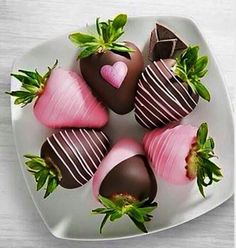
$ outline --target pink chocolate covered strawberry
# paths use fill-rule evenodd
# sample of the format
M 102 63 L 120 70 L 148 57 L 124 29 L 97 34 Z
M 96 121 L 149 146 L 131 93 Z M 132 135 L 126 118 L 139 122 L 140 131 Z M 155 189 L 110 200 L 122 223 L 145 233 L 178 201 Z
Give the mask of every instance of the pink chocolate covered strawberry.
M 140 230 L 147 233 L 144 223 L 151 220 L 152 216 L 149 214 L 156 208 L 157 204 L 152 202 L 156 196 L 157 188 L 156 180 L 152 170 L 148 163 L 141 145 L 132 139 L 124 139 L 116 143 L 112 149 L 103 160 L 95 174 L 93 180 L 93 191 L 94 195 L 105 207 L 93 210 L 94 213 L 105 215 L 100 228 L 100 233 L 104 225 L 107 220 L 114 221 L 120 218 L 124 215 L 127 215 Z
M 188 183 L 197 178 L 197 183 L 201 193 L 205 198 L 203 187 L 209 186 L 214 182 L 218 182 L 222 176 L 221 172 L 219 167 L 213 163 L 210 159 L 215 156 L 213 151 L 214 147 L 214 142 L 211 137 L 207 137 L 208 133 L 208 127 L 206 123 L 202 123 L 199 129 L 190 125 L 181 125 L 171 128 L 155 129 L 144 136 L 144 148 L 152 163 L 153 168 L 156 174 L 157 175 L 171 183 L 180 185 Z
M 74 72 L 60 68 L 56 69 L 57 61 L 52 68 L 49 68 L 46 74 L 42 76 L 36 71 L 31 71 L 19 70 L 20 74 L 10 74 L 22 83 L 22 89 L 17 91 L 7 92 L 7 93 L 16 98 L 14 103 L 24 106 L 36 99 L 33 110 L 36 117 L 41 123 L 50 128 L 75 127 L 82 127 L 99 128 L 105 125 L 108 120 L 108 115 L 106 110 L 96 99 L 91 92 L 84 80 Z

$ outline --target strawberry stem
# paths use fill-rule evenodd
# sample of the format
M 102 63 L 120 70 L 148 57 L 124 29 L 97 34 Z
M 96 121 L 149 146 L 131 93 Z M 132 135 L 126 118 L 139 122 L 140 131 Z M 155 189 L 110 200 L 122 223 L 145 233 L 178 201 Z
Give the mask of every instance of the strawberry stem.
M 30 103 L 43 92 L 47 81 L 50 76 L 52 70 L 57 66 L 58 62 L 58 60 L 57 59 L 55 63 L 52 67 L 52 68 L 48 67 L 48 70 L 43 76 L 39 74 L 37 70 L 33 71 L 20 70 L 18 71 L 22 74 L 12 74 L 10 75 L 14 77 L 21 82 L 21 90 L 16 91 L 6 92 L 6 94 L 10 95 L 16 98 L 13 104 L 20 105 L 23 107 Z
M 209 159 L 216 157 L 214 153 L 214 147 L 215 145 L 213 139 L 210 137 L 208 137 L 208 127 L 207 123 L 202 123 L 199 128 L 197 132 L 196 142 L 193 144 L 188 156 L 186 159 L 187 163 L 186 170 L 187 168 L 187 177 L 191 179 L 197 178 L 197 183 L 199 190 L 203 197 L 205 197 L 204 188 L 210 185 L 214 182 L 220 181 L 223 176 L 221 172 L 221 168 L 214 163 Z
M 61 178 L 61 174 L 58 168 L 48 159 L 44 159 L 38 156 L 30 155 L 26 155 L 24 156 L 27 160 L 28 159 L 25 163 L 27 170 L 33 174 L 36 182 L 37 184 L 37 191 L 39 191 L 45 184 L 47 185 L 45 193 L 44 198 L 48 197 L 57 187 Z
M 92 213 L 97 214 L 105 214 L 105 216 L 102 221 L 100 228 L 100 233 L 102 233 L 103 228 L 108 219 L 113 222 L 118 219 L 126 215 L 130 218 L 137 228 L 146 233 L 148 232 L 144 224 L 144 223 L 149 221 L 152 219 L 152 215 L 149 214 L 157 207 L 157 203 L 150 203 L 149 204 L 148 199 L 142 200 L 144 201 L 139 201 L 134 197 L 128 194 L 115 194 L 109 199 L 100 195 L 98 197 L 99 201 L 103 204 L 104 208 L 99 208 L 92 210 Z

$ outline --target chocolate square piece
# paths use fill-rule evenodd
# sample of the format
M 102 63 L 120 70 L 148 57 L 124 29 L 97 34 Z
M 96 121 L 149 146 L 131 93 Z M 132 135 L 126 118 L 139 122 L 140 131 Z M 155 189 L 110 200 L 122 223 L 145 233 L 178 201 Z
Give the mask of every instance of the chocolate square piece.
M 156 27 L 151 33 L 151 35 L 149 45 L 149 51 L 148 58 L 152 61 L 169 58 L 173 55 L 175 51 L 180 50 L 186 49 L 188 46 L 185 42 L 178 37 L 175 33 L 163 25 L 159 23 L 156 23 Z
M 156 43 L 153 49 L 152 54 L 152 59 L 155 61 L 162 59 L 166 59 L 171 57 L 172 56 L 174 52 L 176 47 L 177 39 L 170 39 L 168 40 L 161 40 L 157 42 Z
M 188 47 L 186 43 L 182 40 L 172 31 L 165 26 L 157 22 L 156 25 L 157 35 L 159 39 L 160 40 L 173 39 L 177 39 L 176 50 L 182 49 L 186 49 Z

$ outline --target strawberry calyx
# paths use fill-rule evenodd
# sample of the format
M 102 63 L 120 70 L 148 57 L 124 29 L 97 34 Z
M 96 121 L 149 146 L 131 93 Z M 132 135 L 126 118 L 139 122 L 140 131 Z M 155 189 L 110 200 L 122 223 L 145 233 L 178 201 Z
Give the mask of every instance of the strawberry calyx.
M 69 36 L 70 41 L 80 48 L 81 50 L 78 56 L 78 59 L 89 57 L 90 55 L 98 53 L 99 54 L 104 53 L 107 51 L 112 51 L 124 53 L 128 53 L 134 51 L 127 46 L 125 42 L 116 42 L 124 33 L 124 27 L 127 22 L 127 15 L 123 14 L 119 14 L 112 20 L 109 19 L 107 22 L 103 21 L 100 21 L 100 17 L 96 19 L 96 28 L 97 34 L 95 35 L 91 34 L 87 34 L 79 32 L 71 33 Z
M 207 123 L 202 123 L 197 131 L 196 142 L 194 142 L 190 151 L 186 159 L 187 164 L 186 167 L 187 173 L 187 177 L 191 180 L 197 178 L 197 183 L 199 190 L 203 197 L 205 197 L 204 188 L 210 185 L 214 182 L 220 181 L 223 176 L 221 172 L 221 168 L 211 161 L 211 158 L 216 157 L 214 153 L 214 149 L 215 145 L 212 137 L 208 137 L 208 127 Z
M 150 221 L 153 216 L 149 214 L 154 210 L 155 210 L 157 206 L 157 202 L 149 203 L 148 199 L 143 199 L 145 200 L 140 201 L 133 196 L 127 193 L 114 194 L 109 198 L 99 195 L 98 199 L 105 208 L 99 208 L 92 210 L 92 213 L 97 214 L 106 214 L 100 226 L 100 233 L 102 233 L 103 228 L 108 219 L 112 222 L 126 215 L 130 218 L 137 228 L 141 230 L 142 232 L 146 233 L 148 232 L 144 224 L 146 222 Z
M 48 71 L 43 75 L 42 75 L 38 73 L 37 69 L 34 70 L 36 71 L 18 70 L 21 74 L 16 74 L 12 73 L 11 75 L 21 82 L 21 90 L 16 91 L 6 92 L 6 94 L 8 94 L 16 98 L 13 104 L 20 105 L 23 107 L 32 102 L 36 97 L 40 96 L 43 92 L 48 79 L 49 78 L 52 71 L 57 66 L 58 62 L 58 60 L 56 60 L 56 61 L 52 67 L 48 67 Z
M 48 197 L 57 187 L 62 177 L 61 173 L 58 167 L 53 163 L 51 159 L 47 157 L 47 158 L 44 159 L 38 156 L 28 154 L 23 156 L 27 159 L 28 159 L 25 163 L 26 166 L 28 171 L 32 173 L 34 177 L 37 184 L 37 191 L 39 191 L 46 183 L 46 189 L 45 193 L 44 198 Z
M 197 94 L 205 100 L 209 102 L 211 98 L 210 94 L 208 90 L 205 85 L 201 82 L 201 78 L 203 78 L 207 73 L 208 57 L 206 56 L 199 56 L 198 51 L 199 53 L 199 46 L 190 46 L 182 52 L 176 59 L 176 63 L 173 69 L 174 73 L 184 82 L 188 84 L 188 85 L 195 94 Z

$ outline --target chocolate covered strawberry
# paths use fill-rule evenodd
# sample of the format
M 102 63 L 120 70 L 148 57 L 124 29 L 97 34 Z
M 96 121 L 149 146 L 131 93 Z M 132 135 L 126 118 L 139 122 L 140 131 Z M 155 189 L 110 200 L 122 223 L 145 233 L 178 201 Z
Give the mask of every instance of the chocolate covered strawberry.
M 152 216 L 149 214 L 156 208 L 157 204 L 153 202 L 157 192 L 157 186 L 155 177 L 151 168 L 148 163 L 141 145 L 131 139 L 123 139 L 118 142 L 106 156 L 100 165 L 93 178 L 93 191 L 94 195 L 104 207 L 93 210 L 93 213 L 104 214 L 105 216 L 101 224 L 100 231 L 101 233 L 103 227 L 107 220 L 114 221 L 120 218 L 124 215 L 128 215 L 135 225 L 143 232 L 148 232 L 144 224 L 144 223 L 151 220 Z
M 72 127 L 84 127 L 99 128 L 105 125 L 108 120 L 108 115 L 106 109 L 96 99 L 91 92 L 84 80 L 74 72 L 60 68 L 55 68 L 57 63 L 51 68 L 49 68 L 47 74 L 41 75 L 36 71 L 38 70 L 33 71 L 19 70 L 20 74 L 10 74 L 21 82 L 21 89 L 16 91 L 9 92 L 7 93 L 16 98 L 14 103 L 20 105 L 24 106 L 30 103 L 36 98 L 33 109 L 34 114 L 39 121 L 46 126 L 51 128 Z
M 191 113 L 197 104 L 200 96 L 205 100 L 210 101 L 210 95 L 206 87 L 201 83 L 201 79 L 207 72 L 206 65 L 207 67 L 208 59 L 206 55 L 201 57 L 198 55 L 199 47 L 195 46 L 196 47 L 188 47 L 176 60 L 172 59 L 168 59 L 156 61 L 146 67 L 139 81 L 135 102 L 135 118 L 144 127 L 151 129 L 165 125 L 170 122 L 179 120 Z
M 212 138 L 208 136 L 208 125 L 204 123 L 197 129 L 196 127 L 189 125 L 181 125 L 174 127 L 160 129 L 156 129 L 145 135 L 144 140 L 144 148 L 152 164 L 154 171 L 157 175 L 171 183 L 180 185 L 188 183 L 195 179 L 197 180 L 197 184 L 202 195 L 205 197 L 204 188 L 210 185 L 214 182 L 218 182 L 222 178 L 221 169 L 210 160 L 214 157 L 214 142 Z
M 34 175 L 37 185 L 37 190 L 39 190 L 46 184 L 46 191 L 44 197 L 45 198 L 56 189 L 58 185 L 68 189 L 80 187 L 81 186 L 91 179 L 108 150 L 109 146 L 109 140 L 103 132 L 99 131 L 83 129 L 65 129 L 48 137 L 41 148 L 41 156 L 25 155 L 27 169 Z
M 106 22 L 102 22 L 97 18 L 96 23 L 97 35 L 86 34 L 82 33 L 72 33 L 69 37 L 71 41 L 81 49 L 81 51 L 78 57 L 80 60 L 80 67 L 82 75 L 93 91 L 110 109 L 119 114 L 124 114 L 130 112 L 134 107 L 134 101 L 138 80 L 143 69 L 144 64 L 142 55 L 139 49 L 132 43 L 128 41 L 123 42 L 117 41 L 124 33 L 123 29 L 127 21 L 127 15 L 121 14 L 114 18 L 114 20 L 109 20 Z

